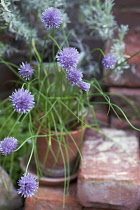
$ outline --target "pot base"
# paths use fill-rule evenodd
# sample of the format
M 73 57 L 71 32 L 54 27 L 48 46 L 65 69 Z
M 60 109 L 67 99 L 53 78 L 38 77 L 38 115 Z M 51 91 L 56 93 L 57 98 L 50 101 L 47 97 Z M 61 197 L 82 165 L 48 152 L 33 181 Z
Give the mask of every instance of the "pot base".
M 49 177 L 43 176 L 45 177 L 40 177 L 39 180 L 39 184 L 42 185 L 50 185 L 48 186 L 57 185 L 63 185 L 63 183 L 68 181 L 70 182 L 74 181 L 77 177 L 77 172 L 69 176 L 65 177 L 54 177 L 56 178 Z M 28 169 L 28 173 L 32 175 L 37 178 L 36 167 L 34 161 L 31 161 L 29 166 Z M 20 162 L 21 169 L 24 171 L 25 171 L 27 163 L 27 161 L 28 157 L 26 156 L 22 158 Z

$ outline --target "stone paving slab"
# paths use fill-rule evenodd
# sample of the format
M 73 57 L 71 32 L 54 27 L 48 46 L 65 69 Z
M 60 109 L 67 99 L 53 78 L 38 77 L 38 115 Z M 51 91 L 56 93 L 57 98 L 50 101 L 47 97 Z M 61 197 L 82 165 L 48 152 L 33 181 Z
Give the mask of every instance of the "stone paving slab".
M 78 198 L 81 204 L 85 207 L 91 207 L 99 209 L 130 210 L 137 210 L 140 205 L 140 169 L 138 149 L 139 147 L 137 133 L 132 131 L 133 130 L 128 131 L 106 128 L 101 131 L 105 134 L 103 135 L 89 129 L 87 133 L 82 152 L 83 160 L 81 163 L 78 178 L 77 192 Z

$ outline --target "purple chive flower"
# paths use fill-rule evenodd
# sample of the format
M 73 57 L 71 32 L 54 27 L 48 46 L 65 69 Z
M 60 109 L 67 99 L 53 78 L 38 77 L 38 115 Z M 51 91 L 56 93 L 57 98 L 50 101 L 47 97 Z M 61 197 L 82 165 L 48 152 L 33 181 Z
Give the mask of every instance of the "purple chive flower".
M 89 91 L 90 87 L 90 83 L 84 82 L 85 81 L 81 81 L 78 83 L 78 87 L 83 90 L 85 91 Z
M 13 151 L 17 148 L 18 142 L 18 140 L 13 137 L 7 137 L 3 139 L 0 143 L 0 152 L 4 155 L 11 154 L 9 153 L 15 152 Z
M 30 197 L 34 195 L 37 190 L 38 186 L 38 183 L 35 177 L 29 174 L 24 174 L 23 177 L 21 177 L 18 181 L 19 189 L 17 191 L 18 194 L 20 194 L 25 197 Z
M 62 21 L 61 13 L 59 9 L 51 7 L 47 9 L 42 13 L 42 23 L 43 21 L 47 29 L 49 29 L 53 27 L 54 28 L 58 28 L 60 25 Z
M 81 71 L 78 69 L 71 69 L 73 70 L 69 70 L 66 76 L 66 77 L 71 85 L 76 85 L 81 81 L 83 76 Z
M 63 50 L 59 51 L 58 55 L 56 56 L 58 64 L 67 71 L 71 70 L 71 69 L 75 68 L 78 62 L 78 58 L 79 54 L 77 50 L 77 49 L 70 47 L 68 48 L 64 48 Z
M 34 96 L 32 95 L 31 94 L 29 91 L 22 88 L 14 91 L 10 97 L 10 101 L 12 102 L 14 110 L 19 113 L 26 113 L 30 111 L 34 106 Z
M 115 66 L 116 62 L 115 58 L 111 55 L 107 55 L 103 58 L 102 63 L 103 64 L 105 68 L 113 68 Z
M 34 69 L 30 66 L 31 65 L 26 62 L 25 65 L 22 61 L 22 65 L 21 63 L 19 70 L 18 68 L 19 72 L 20 76 L 21 76 L 27 80 L 29 80 L 33 74 L 34 73 Z

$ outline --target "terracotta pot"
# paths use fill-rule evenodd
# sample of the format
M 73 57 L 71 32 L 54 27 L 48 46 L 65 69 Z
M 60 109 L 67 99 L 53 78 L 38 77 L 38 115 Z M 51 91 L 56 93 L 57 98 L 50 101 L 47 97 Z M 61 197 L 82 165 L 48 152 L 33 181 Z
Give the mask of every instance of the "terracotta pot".
M 49 134 L 49 136 L 43 137 L 38 137 L 36 142 L 38 158 L 41 169 L 43 174 L 49 177 L 63 177 L 67 175 L 67 176 L 72 174 L 75 173 L 76 169 L 77 169 L 80 157 L 79 155 L 79 151 L 81 151 L 81 148 L 85 131 L 86 127 L 84 127 L 77 130 L 72 131 L 68 133 L 60 132 L 53 132 L 55 131 L 48 132 L 47 130 L 43 129 L 39 132 L 39 135 Z

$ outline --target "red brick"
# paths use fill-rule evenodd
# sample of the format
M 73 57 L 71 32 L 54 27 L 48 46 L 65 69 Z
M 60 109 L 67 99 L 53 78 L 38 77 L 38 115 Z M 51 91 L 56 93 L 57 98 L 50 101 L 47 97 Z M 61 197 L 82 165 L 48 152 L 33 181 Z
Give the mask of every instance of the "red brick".
M 98 122 L 100 126 L 104 127 L 108 127 L 109 125 L 109 118 L 106 111 L 104 114 L 103 112 L 96 112 L 95 116 L 96 115 L 97 122 Z
M 111 103 L 115 104 L 121 108 L 124 112 L 128 118 L 129 120 L 138 121 L 140 122 L 140 89 L 124 88 L 109 88 L 109 92 L 111 93 L 110 97 L 111 99 Z M 123 114 L 120 112 L 118 108 L 115 108 L 116 112 L 120 114 L 118 115 L 122 118 L 124 118 Z M 116 116 L 114 111 L 112 111 L 111 114 Z
M 96 121 L 97 119 L 97 122 L 100 126 L 105 127 L 109 126 L 109 117 L 107 113 L 108 109 L 108 105 L 104 104 L 94 104 L 94 110 L 95 114 L 94 112 L 95 118 L 96 120 L 94 120 L 93 113 L 92 115 L 89 109 L 88 121 L 91 123 L 96 123 Z M 96 103 L 98 101 L 97 99 Z
M 118 8 L 117 10 L 117 8 L 113 10 L 113 14 L 115 17 L 115 19 L 119 26 L 120 24 L 129 25 L 129 29 L 130 28 L 138 27 L 139 25 L 140 10 L 136 8 L 133 9 L 129 8 L 131 9 L 127 8 Z
M 131 129 L 132 128 L 128 122 L 124 119 L 121 118 L 121 120 L 114 116 L 110 116 L 110 126 L 111 128 L 122 129 Z M 130 120 L 130 123 L 136 128 L 140 129 L 140 119 L 138 120 Z
M 80 169 L 78 179 L 77 192 L 78 198 L 81 204 L 85 207 L 91 207 L 97 209 L 107 209 L 132 210 L 136 210 L 140 205 L 139 193 L 140 191 L 140 169 L 138 151 L 138 139 L 135 132 L 130 131 L 126 131 L 114 129 L 105 128 L 102 129 L 103 135 L 99 133 L 96 133 L 90 129 L 87 132 L 87 136 L 84 142 L 82 151 L 82 155 L 83 159 L 80 165 Z
M 64 190 L 64 188 L 63 187 L 53 186 L 54 187 L 48 186 L 40 186 L 36 195 L 32 197 L 26 198 L 25 205 L 25 210 L 61 210 L 59 209 L 68 210 L 82 210 L 82 206 L 78 203 L 76 196 L 76 182 L 75 184 L 71 184 L 70 186 L 68 196 L 67 194 L 65 201 L 65 205 L 63 209 Z
M 121 6 L 122 8 L 122 6 L 127 8 L 130 7 L 140 7 L 140 1 L 138 0 L 128 0 L 130 1 L 126 0 L 119 0 L 115 1 L 115 7 Z
M 132 87 L 136 88 L 140 87 L 140 52 L 139 54 L 129 60 L 128 62 L 130 66 L 130 68 L 129 69 L 125 69 L 123 73 L 119 78 L 118 80 L 114 80 L 111 76 L 111 75 L 107 77 L 104 79 L 105 83 L 106 83 L 112 86 Z M 124 54 L 131 56 L 140 50 L 140 29 L 136 28 L 129 30 L 129 31 L 124 40 L 126 47 Z M 111 41 L 109 41 L 106 46 L 106 48 L 105 50 L 107 54 L 110 51 Z M 104 70 L 104 75 L 106 75 L 108 71 L 109 70 Z

